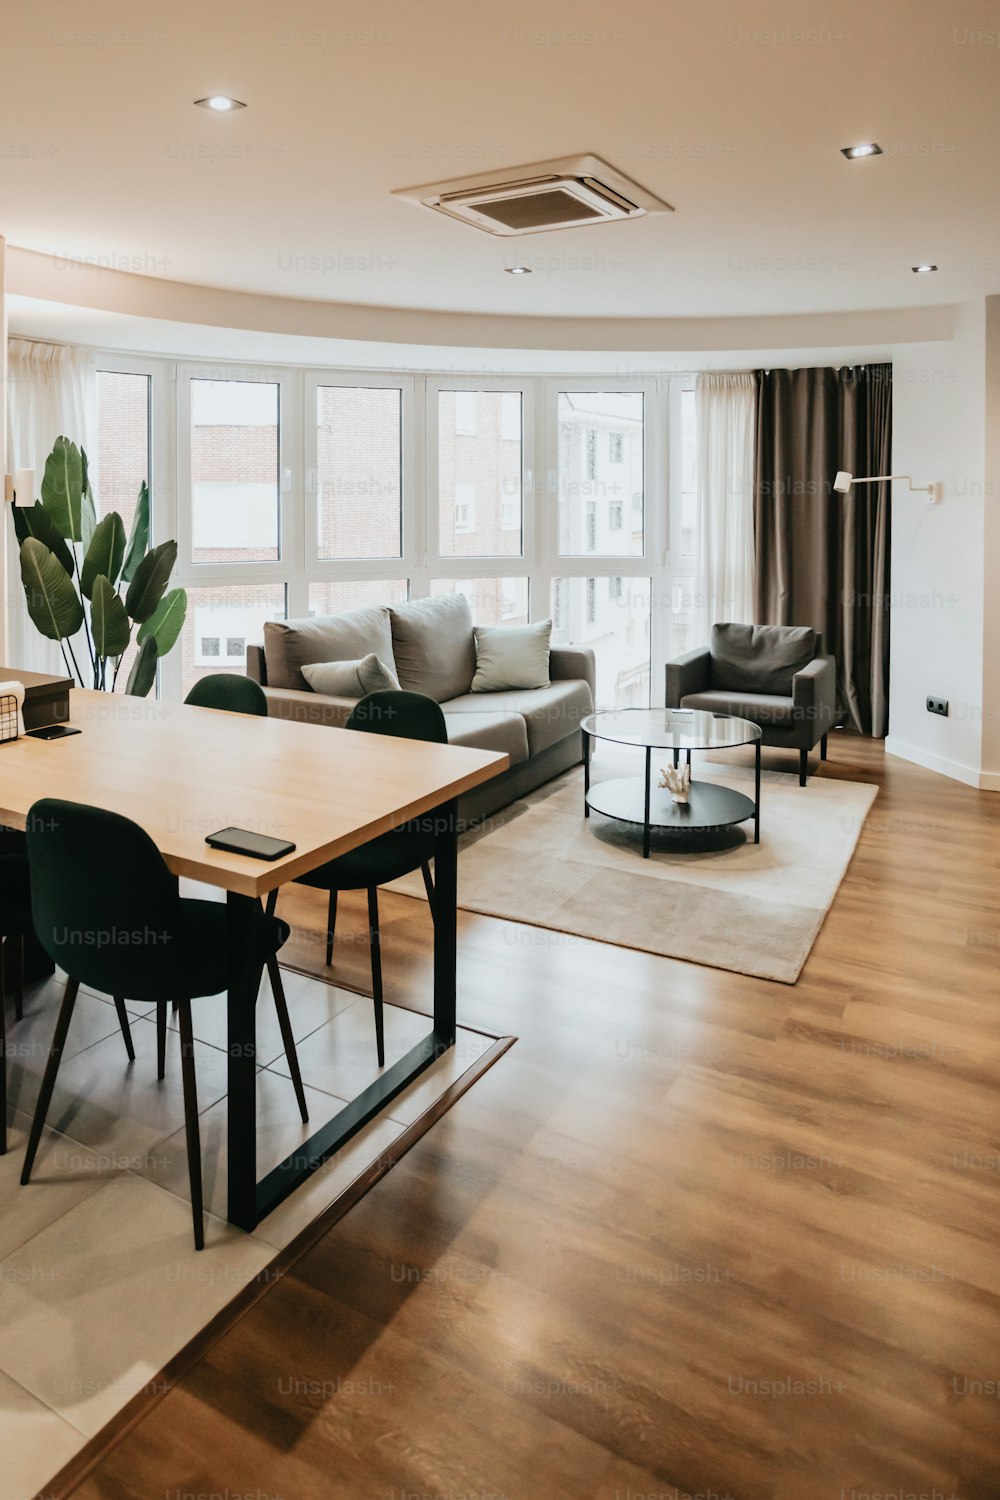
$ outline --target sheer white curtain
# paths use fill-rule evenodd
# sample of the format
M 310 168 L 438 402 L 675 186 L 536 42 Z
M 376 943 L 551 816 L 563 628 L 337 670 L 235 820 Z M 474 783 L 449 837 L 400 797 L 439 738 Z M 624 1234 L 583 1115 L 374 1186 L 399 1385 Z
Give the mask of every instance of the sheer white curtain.
M 753 372 L 742 372 L 703 372 L 697 376 L 695 398 L 697 434 L 697 502 L 700 544 L 696 592 L 696 641 L 707 644 L 714 622 L 753 623 L 754 530 L 753 509 L 756 412 L 756 382 Z
M 83 348 L 10 337 L 7 352 L 7 462 L 10 473 L 17 467 L 35 470 L 35 499 L 39 498 L 45 461 L 57 437 L 63 435 L 92 452 L 96 430 L 96 367 L 93 352 Z M 7 546 L 6 665 L 27 670 L 59 672 L 65 671 L 59 645 L 40 636 L 27 615 L 12 524 L 7 518 Z

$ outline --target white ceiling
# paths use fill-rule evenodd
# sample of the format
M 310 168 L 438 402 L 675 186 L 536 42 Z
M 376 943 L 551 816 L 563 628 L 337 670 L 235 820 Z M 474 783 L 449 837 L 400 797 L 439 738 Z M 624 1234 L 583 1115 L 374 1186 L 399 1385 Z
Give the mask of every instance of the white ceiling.
M 582 317 L 711 317 L 889 308 L 959 301 L 1000 291 L 1000 45 L 1000 7 L 984 0 L 830 0 L 718 0 L 694 5 L 675 0 L 510 0 L 502 7 L 462 1 L 330 0 L 203 0 L 36 0 L 5 6 L 0 23 L 0 230 L 11 244 L 52 255 L 71 288 L 74 257 L 98 257 L 154 277 L 295 298 L 457 312 Z M 392 197 L 393 188 L 584 151 L 600 154 L 676 207 L 673 215 L 507 240 L 491 237 Z M 194 108 L 191 101 L 212 92 L 230 93 L 250 107 L 227 117 Z M 868 138 L 882 143 L 884 156 L 849 164 L 838 148 Z M 927 259 L 941 266 L 937 276 L 915 277 L 909 267 Z M 514 258 L 536 267 L 531 277 L 503 274 Z

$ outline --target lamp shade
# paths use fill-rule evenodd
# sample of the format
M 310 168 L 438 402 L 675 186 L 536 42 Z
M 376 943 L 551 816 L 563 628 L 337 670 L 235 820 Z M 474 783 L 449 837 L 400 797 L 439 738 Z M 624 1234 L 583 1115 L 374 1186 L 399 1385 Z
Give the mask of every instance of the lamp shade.
M 853 479 L 853 475 L 846 471 L 838 471 L 833 484 L 834 492 L 846 494 L 850 490 Z

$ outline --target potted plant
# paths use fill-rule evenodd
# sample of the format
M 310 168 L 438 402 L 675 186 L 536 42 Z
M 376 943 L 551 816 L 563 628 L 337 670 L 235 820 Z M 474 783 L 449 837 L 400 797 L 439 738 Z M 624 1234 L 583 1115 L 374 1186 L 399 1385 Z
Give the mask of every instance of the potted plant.
M 187 597 L 183 588 L 167 589 L 177 555 L 176 540 L 149 549 L 149 491 L 145 481 L 140 488 L 133 523 L 127 538 L 121 516 L 112 510 L 98 522 L 85 451 L 60 435 L 46 461 L 39 500 L 32 507 L 12 508 L 20 552 L 20 567 L 30 619 L 42 635 L 59 643 L 68 672 L 84 687 L 85 683 L 73 644 L 82 628 L 88 654 L 87 669 L 94 688 L 114 690 L 125 654 L 134 636 L 139 648 L 127 680 L 126 693 L 145 697 L 154 683 L 158 660 L 167 654 L 178 639 L 186 613 Z

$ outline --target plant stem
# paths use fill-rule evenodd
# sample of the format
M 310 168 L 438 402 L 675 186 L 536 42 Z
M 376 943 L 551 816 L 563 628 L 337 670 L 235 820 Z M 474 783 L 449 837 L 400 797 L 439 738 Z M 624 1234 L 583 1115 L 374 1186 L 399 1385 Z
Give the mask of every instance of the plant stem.
M 98 663 L 90 633 L 88 617 L 81 585 L 80 590 L 81 603 L 83 607 L 84 625 L 90 660 L 94 678 L 95 688 L 99 686 L 98 679 Z M 77 576 L 78 582 L 82 575 L 82 560 L 77 557 Z M 76 545 L 74 541 L 74 555 L 76 555 Z
M 64 639 L 60 637 L 59 643 L 65 666 L 68 674 L 72 677 L 73 673 L 67 653 Z
M 67 638 L 66 642 L 76 673 L 81 689 L 83 685 L 82 677 L 73 649 L 72 642 Z

